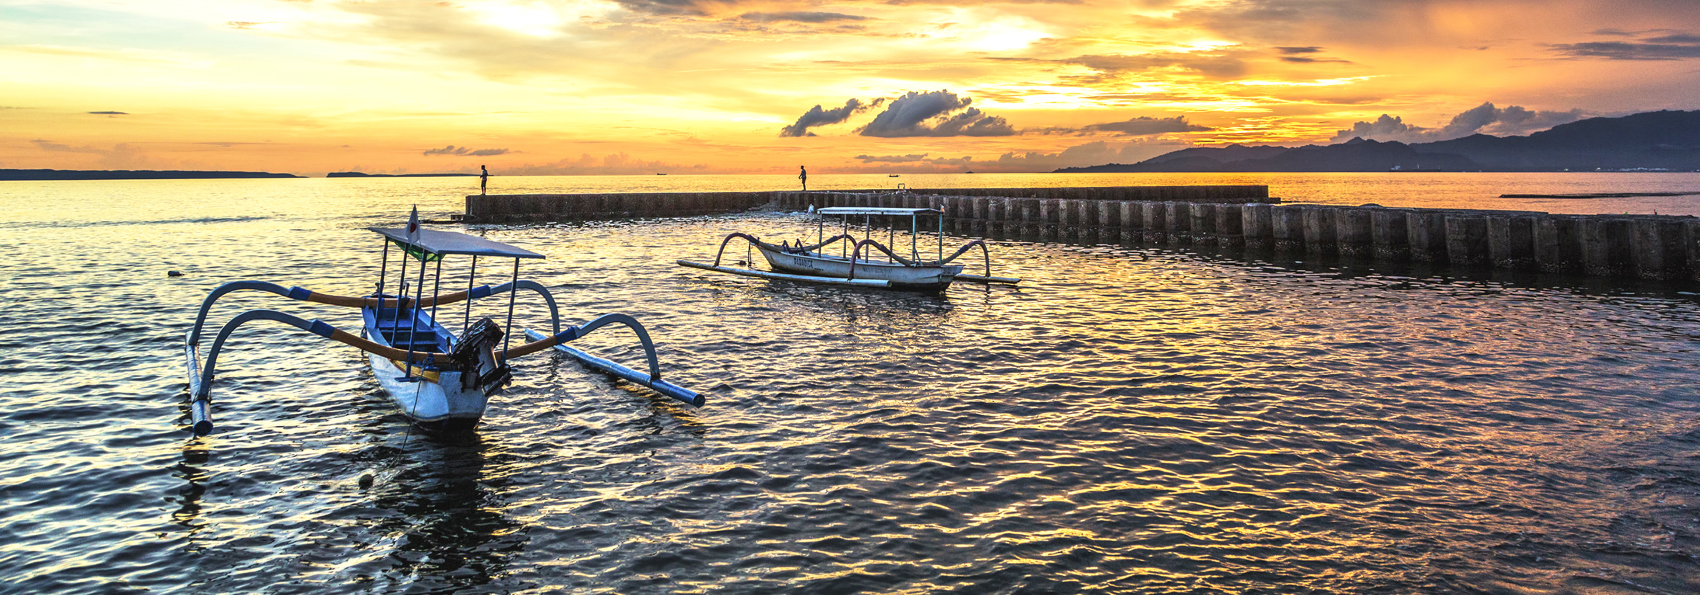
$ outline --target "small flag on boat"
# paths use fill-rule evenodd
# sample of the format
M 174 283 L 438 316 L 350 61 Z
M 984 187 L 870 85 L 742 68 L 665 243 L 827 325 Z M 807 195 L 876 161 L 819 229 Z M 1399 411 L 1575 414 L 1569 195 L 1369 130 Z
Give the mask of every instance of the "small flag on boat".
M 419 237 L 420 225 L 417 213 L 417 206 L 415 205 L 412 210 L 406 232 L 409 243 L 416 243 Z

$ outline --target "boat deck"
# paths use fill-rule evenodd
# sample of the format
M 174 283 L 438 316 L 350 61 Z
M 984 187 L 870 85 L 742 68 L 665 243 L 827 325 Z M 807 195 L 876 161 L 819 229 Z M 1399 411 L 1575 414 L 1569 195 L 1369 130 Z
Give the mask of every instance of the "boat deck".
M 401 308 L 398 316 L 396 307 L 379 309 L 365 308 L 363 313 L 368 331 L 375 331 L 379 336 L 374 338 L 384 344 L 400 349 L 411 349 L 416 351 L 447 352 L 452 348 L 454 337 L 443 327 L 432 319 L 428 311 L 420 310 L 415 320 L 413 308 Z M 408 325 L 408 321 L 415 321 L 412 327 Z

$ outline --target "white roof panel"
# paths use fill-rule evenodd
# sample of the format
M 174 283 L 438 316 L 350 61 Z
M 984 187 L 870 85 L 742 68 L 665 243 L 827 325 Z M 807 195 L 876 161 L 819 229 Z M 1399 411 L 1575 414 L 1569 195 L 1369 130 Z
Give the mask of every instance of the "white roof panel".
M 830 207 L 818 209 L 816 212 L 823 215 L 876 215 L 909 216 L 936 214 L 943 214 L 940 210 L 925 208 L 883 208 L 861 207 Z
M 421 227 L 415 240 L 408 240 L 406 228 L 374 228 L 369 229 L 399 243 L 419 248 L 427 252 L 440 255 L 458 254 L 465 255 L 493 256 L 515 258 L 546 258 L 540 254 L 506 244 L 471 235 L 461 233 L 429 229 Z

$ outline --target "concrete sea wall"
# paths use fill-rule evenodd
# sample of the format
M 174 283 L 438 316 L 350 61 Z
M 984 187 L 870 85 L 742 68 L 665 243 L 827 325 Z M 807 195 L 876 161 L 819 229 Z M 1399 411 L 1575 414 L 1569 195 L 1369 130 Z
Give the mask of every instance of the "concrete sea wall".
M 1236 204 L 1172 201 L 1109 201 L 992 197 L 848 194 L 804 195 L 793 193 L 780 196 L 780 205 L 789 209 L 832 206 L 930 207 L 946 212 L 945 229 L 952 234 L 1066 243 L 1180 246 L 1327 255 L 1388 261 L 1411 261 L 1455 266 L 1654 280 L 1700 280 L 1700 219 L 1689 216 L 1625 215 L 1557 215 L 1538 212 L 1397 208 L 1298 204 Z
M 614 218 L 690 216 L 741 211 L 779 202 L 782 195 L 823 196 L 854 195 L 874 195 L 894 192 L 888 190 L 853 190 L 838 192 L 741 192 L 471 195 L 466 197 L 466 214 L 471 221 L 491 223 L 610 219 Z M 1261 185 L 1213 185 L 1209 186 L 1165 186 L 967 189 L 909 190 L 904 193 L 915 195 L 987 196 L 1090 200 L 1188 200 L 1198 202 L 1269 202 L 1268 187 Z
M 1305 204 L 1280 204 L 1236 198 L 1192 200 L 1116 198 L 1121 196 L 1192 192 L 1175 189 L 1024 189 L 1017 192 L 1046 193 L 1061 197 L 971 195 L 954 189 L 950 195 L 882 192 L 796 192 L 490 196 L 468 196 L 468 214 L 483 222 L 569 220 L 639 216 L 677 216 L 736 211 L 767 205 L 787 210 L 832 207 L 885 207 L 932 208 L 945 212 L 945 231 L 958 235 L 1068 243 L 1098 243 L 1174 247 L 1189 246 L 1305 254 L 1321 254 L 1388 261 L 1623 278 L 1700 281 L 1700 219 L 1686 216 L 1626 215 L 1557 215 L 1538 212 L 1334 206 Z

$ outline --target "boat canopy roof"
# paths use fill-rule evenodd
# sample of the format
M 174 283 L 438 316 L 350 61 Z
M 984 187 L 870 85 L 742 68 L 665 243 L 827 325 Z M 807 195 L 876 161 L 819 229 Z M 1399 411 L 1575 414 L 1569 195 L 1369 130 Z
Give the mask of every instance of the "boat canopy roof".
M 409 241 L 406 228 L 374 228 L 369 229 L 386 237 L 405 247 L 418 249 L 437 256 L 456 254 L 464 255 L 493 256 L 515 258 L 545 258 L 543 255 L 517 247 L 479 237 L 461 233 L 420 228 L 416 239 Z
M 912 216 L 934 214 L 942 214 L 942 211 L 928 208 L 881 208 L 859 207 L 829 207 L 816 210 L 820 215 L 877 215 Z

